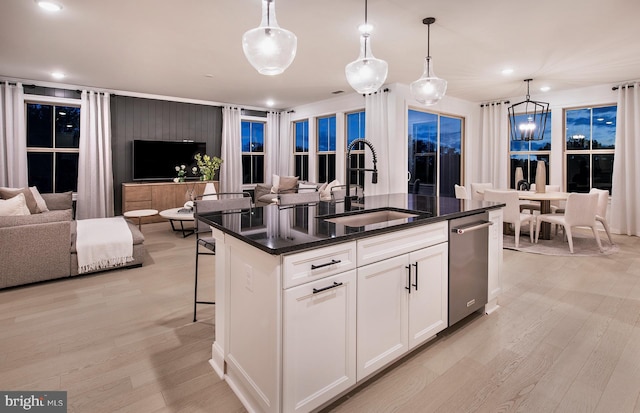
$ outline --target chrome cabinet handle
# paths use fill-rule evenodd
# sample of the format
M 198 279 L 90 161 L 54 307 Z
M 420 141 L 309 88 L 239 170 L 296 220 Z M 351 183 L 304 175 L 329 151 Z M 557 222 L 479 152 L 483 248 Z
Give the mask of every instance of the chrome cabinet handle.
M 417 262 L 413 264 L 412 264 L 415 268 L 415 284 L 411 284 L 415 287 L 416 292 L 418 289 L 418 264 Z
M 331 262 L 326 263 L 317 265 L 313 265 L 312 263 L 311 268 L 312 270 L 328 266 L 342 262 L 339 260 L 332 259 Z
M 322 288 L 319 289 L 313 288 L 313 294 L 315 294 L 343 285 L 343 283 L 342 282 L 338 283 L 339 282 L 334 282 L 333 285 L 332 285 Z

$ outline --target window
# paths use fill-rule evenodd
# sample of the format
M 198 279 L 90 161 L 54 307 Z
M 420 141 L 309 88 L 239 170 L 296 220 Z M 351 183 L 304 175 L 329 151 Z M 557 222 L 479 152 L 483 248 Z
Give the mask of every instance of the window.
M 27 144 L 28 179 L 29 186 L 37 186 L 40 192 L 56 192 L 77 191 L 80 127 L 80 106 L 60 106 L 53 104 L 32 103 L 26 102 L 26 122 Z
M 264 182 L 264 141 L 265 123 L 256 121 L 241 121 L 242 147 L 242 158 L 243 184 L 255 184 Z
M 365 138 L 365 110 L 346 114 L 346 125 L 347 147 L 355 140 L 361 138 Z M 364 144 L 359 143 L 355 146 L 351 152 L 351 168 L 365 168 L 365 163 Z M 353 171 L 350 178 L 350 182 L 364 188 L 364 171 Z
M 317 140 L 318 162 L 318 182 L 330 182 L 334 180 L 336 175 L 335 171 L 336 161 L 336 115 L 319 118 L 317 120 Z
M 550 171 L 551 135 L 551 113 L 548 113 L 548 117 L 545 128 L 543 140 L 523 141 L 518 141 L 510 140 L 510 186 L 514 189 L 517 183 L 515 180 L 515 172 L 517 167 L 522 167 L 523 171 L 523 178 L 532 184 L 535 180 L 536 169 L 538 161 L 545 161 L 546 171 Z M 526 115 L 516 115 L 516 120 L 518 123 L 526 120 Z M 550 173 L 546 173 L 546 184 L 548 184 Z
M 409 186 L 410 192 L 451 197 L 455 197 L 454 185 L 460 182 L 462 163 L 462 141 L 463 119 L 431 113 L 413 110 L 408 111 L 408 131 L 409 157 L 408 162 L 410 175 Z
M 617 105 L 597 107 L 570 109 L 565 109 L 565 167 L 566 187 L 568 192 L 589 192 L 591 188 L 606 189 L 611 193 L 615 143 Z
M 295 170 L 295 176 L 298 176 L 300 180 L 308 181 L 309 157 L 309 121 L 306 120 L 294 122 L 294 148 Z

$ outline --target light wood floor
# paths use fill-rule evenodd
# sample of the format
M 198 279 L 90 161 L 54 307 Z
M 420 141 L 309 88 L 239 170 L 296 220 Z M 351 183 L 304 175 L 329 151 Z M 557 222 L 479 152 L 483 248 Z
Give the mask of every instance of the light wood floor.
M 325 409 L 334 412 L 640 412 L 640 238 L 614 236 L 621 249 L 618 254 L 599 257 L 549 257 L 505 250 L 501 309 L 489 316 L 477 316 L 444 333 L 366 384 L 363 388 Z M 208 364 L 213 336 L 214 306 L 200 306 L 198 323 L 192 323 L 192 293 L 195 238 L 172 233 L 167 222 L 142 226 L 150 257 L 143 268 L 115 271 L 0 291 L 0 390 L 67 390 L 70 412 L 241 412 L 245 411 L 226 383 L 219 379 Z M 212 296 L 212 275 L 202 288 Z M 212 267 L 212 257 L 206 257 L 202 268 Z

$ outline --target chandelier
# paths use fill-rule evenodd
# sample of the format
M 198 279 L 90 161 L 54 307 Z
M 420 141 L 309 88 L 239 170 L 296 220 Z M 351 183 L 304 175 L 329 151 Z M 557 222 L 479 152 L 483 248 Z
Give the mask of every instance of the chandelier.
M 549 103 L 530 100 L 530 82 L 534 79 L 526 79 L 523 81 L 527 82 L 527 91 L 526 100 L 522 102 L 513 105 L 508 108 L 509 115 L 511 139 L 515 141 L 522 141 L 543 140 L 549 111 Z

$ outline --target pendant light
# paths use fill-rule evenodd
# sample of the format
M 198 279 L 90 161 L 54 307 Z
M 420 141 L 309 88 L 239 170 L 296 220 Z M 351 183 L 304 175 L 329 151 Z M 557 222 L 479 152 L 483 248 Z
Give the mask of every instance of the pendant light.
M 427 54 L 424 66 L 424 71 L 421 77 L 410 85 L 410 89 L 412 94 L 417 101 L 423 104 L 430 105 L 437 103 L 445 95 L 447 86 L 447 81 L 437 77 L 434 73 L 430 53 L 430 25 L 434 23 L 436 19 L 432 17 L 423 18 L 423 24 L 427 25 L 428 29 Z
M 346 78 L 351 87 L 361 94 L 368 94 L 376 92 L 384 83 L 387 77 L 388 71 L 388 65 L 386 61 L 374 57 L 371 51 L 370 39 L 372 28 L 367 21 L 367 0 L 365 0 L 365 23 L 359 27 L 361 33 L 360 38 L 360 53 L 358 59 L 346 65 L 345 70 Z
M 529 87 L 530 83 L 533 79 L 526 79 L 523 81 L 527 82 L 527 91 L 526 100 L 522 102 L 513 105 L 508 108 L 511 139 L 515 141 L 522 141 L 543 140 L 549 111 L 549 103 L 533 101 L 530 98 L 530 91 Z
M 275 11 L 275 0 L 262 0 L 262 18 L 260 26 L 244 33 L 242 41 L 244 54 L 253 67 L 261 74 L 266 75 L 277 75 L 283 73 L 293 61 L 296 55 L 297 41 L 297 37 L 291 32 L 278 26 Z

